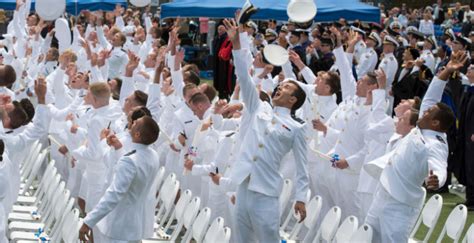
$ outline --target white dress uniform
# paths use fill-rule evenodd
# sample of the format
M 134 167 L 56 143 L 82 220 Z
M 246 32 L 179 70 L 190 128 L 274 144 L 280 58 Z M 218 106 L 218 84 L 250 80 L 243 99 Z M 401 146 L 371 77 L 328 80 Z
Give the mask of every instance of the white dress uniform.
M 411 230 L 420 212 L 423 202 L 423 191 L 421 187 L 430 170 L 438 177 L 440 187 L 443 186 L 446 180 L 448 151 L 445 134 L 431 130 L 415 128 L 399 142 L 382 173 L 380 180 L 380 185 L 375 194 L 374 199 L 366 219 L 366 222 L 374 228 L 374 242 L 407 242 Z M 420 117 L 422 117 L 424 112 L 441 100 L 442 93 L 447 82 L 441 80 L 435 77 L 431 83 L 424 97 L 420 110 Z
M 307 144 L 304 138 L 305 132 L 305 125 L 296 121 L 291 117 L 289 108 L 276 107 L 272 110 L 264 108 L 270 104 L 260 101 L 257 92 L 248 71 L 248 49 L 233 50 L 236 72 L 240 82 L 242 97 L 248 112 L 248 118 L 242 122 L 248 122 L 248 126 L 242 125 L 243 139 L 242 144 L 246 144 L 241 149 L 235 165 L 232 170 L 231 180 L 239 186 L 236 198 L 236 224 L 238 228 L 238 242 L 251 242 L 257 239 L 261 242 L 280 242 L 279 229 L 280 220 L 279 215 L 279 198 L 283 180 L 278 171 L 283 157 L 287 153 L 292 149 L 295 157 L 297 176 L 295 197 L 297 201 L 305 202 L 308 188 L 308 176 L 306 167 L 307 159 Z
M 27 147 L 47 134 L 50 121 L 49 110 L 47 106 L 40 104 L 36 108 L 32 123 L 10 131 L 4 131 L 3 123 L 0 122 L 0 138 L 5 142 L 5 150 L 8 154 L 12 162 L 10 168 L 10 176 L 11 194 L 9 204 L 7 204 L 6 211 L 10 212 L 12 206 L 17 200 L 20 187 L 20 157 L 24 154 L 23 151 Z
M 126 52 L 122 49 L 118 47 L 114 47 L 108 60 L 108 67 L 109 65 L 108 74 L 108 78 L 111 79 L 122 76 L 122 74 L 124 74 L 125 67 L 128 62 L 128 56 Z
M 111 184 L 99 202 L 84 220 L 85 224 L 92 228 L 97 225 L 100 232 L 94 231 L 94 234 L 99 233 L 100 239 L 99 243 L 139 242 L 143 239 L 153 236 L 153 228 L 154 212 L 154 206 L 147 205 L 149 198 L 155 196 L 155 192 L 151 191 L 152 184 L 159 168 L 158 160 L 158 156 L 155 151 L 146 145 L 134 143 L 132 145 L 133 150 L 121 157 L 117 163 L 114 177 Z
M 359 210 L 357 188 L 359 178 L 359 174 L 363 163 L 365 154 L 363 150 L 364 144 L 365 132 L 368 128 L 368 119 L 370 112 L 370 106 L 365 105 L 366 98 L 356 96 L 356 83 L 352 74 L 352 70 L 344 52 L 341 46 L 333 51 L 336 57 L 336 64 L 341 72 L 341 86 L 343 98 L 343 102 L 339 104 L 338 108 L 328 122 L 335 123 L 334 127 L 329 128 L 326 137 L 335 137 L 336 141 L 335 145 L 331 152 L 346 160 L 349 165 L 347 169 L 337 169 L 335 172 L 337 183 L 332 187 L 336 192 L 335 204 L 341 207 L 342 217 L 344 218 L 350 215 L 359 215 Z
M 378 60 L 378 56 L 376 52 L 373 48 L 369 47 L 365 50 L 367 51 L 361 55 L 358 63 L 356 67 L 356 69 L 357 75 L 359 79 L 369 72 L 374 71 Z
M 7 211 L 7 207 L 10 207 L 9 205 L 7 206 L 7 201 L 11 194 L 11 189 L 10 180 L 11 182 L 10 174 L 10 170 L 11 162 L 6 154 L 4 154 L 3 159 L 0 163 L 0 243 L 8 243 L 6 236 L 6 232 L 8 219 L 8 215 L 9 211 Z
M 366 52 L 366 47 L 367 49 L 365 42 L 362 40 L 361 40 L 357 42 L 354 48 L 354 56 L 353 56 L 357 63 L 360 63 L 360 61 L 362 57 Z
M 81 163 L 85 163 L 85 172 L 81 187 L 86 184 L 87 189 L 86 198 L 84 198 L 86 202 L 86 212 L 89 212 L 98 202 L 103 193 L 102 189 L 105 182 L 106 164 L 102 161 L 104 153 L 103 148 L 101 145 L 100 136 L 101 131 L 107 127 L 120 117 L 120 113 L 118 113 L 114 107 L 110 105 L 91 110 L 91 115 L 88 122 L 87 129 L 87 140 L 86 144 L 79 147 L 71 152 L 72 156 L 77 159 Z
M 420 58 L 424 60 L 424 64 L 428 67 L 433 75 L 437 74 L 435 72 L 436 63 L 435 58 L 431 50 L 423 50 L 420 55 Z
M 368 129 L 365 134 L 365 143 L 364 150 L 366 154 L 364 161 L 364 165 L 373 160 L 384 155 L 385 153 L 387 144 L 395 131 L 395 125 L 392 117 L 388 116 L 385 111 L 388 103 L 386 100 L 386 91 L 381 89 L 372 90 L 373 98 L 373 102 L 369 119 Z M 359 219 L 364 220 L 373 200 L 373 194 L 378 184 L 378 180 L 374 178 L 366 171 L 364 166 L 363 166 L 360 173 L 357 191 L 359 195 L 360 203 L 360 210 Z
M 381 61 L 378 68 L 383 70 L 385 73 L 387 78 L 386 91 L 388 92 L 392 89 L 392 85 L 394 81 L 396 73 L 398 69 L 398 62 L 395 57 L 393 53 L 389 53 L 384 55 L 384 57 Z M 393 104 L 394 100 L 393 96 L 388 96 L 389 100 L 389 104 L 387 114 L 392 114 Z

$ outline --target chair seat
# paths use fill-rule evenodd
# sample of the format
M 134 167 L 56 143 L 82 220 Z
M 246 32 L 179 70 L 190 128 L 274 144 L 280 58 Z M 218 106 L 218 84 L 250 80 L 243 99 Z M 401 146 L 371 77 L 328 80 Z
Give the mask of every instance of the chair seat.
M 32 213 L 10 213 L 8 216 L 8 220 L 11 221 L 30 221 L 32 222 L 39 221 L 41 217 L 38 219 L 34 219 L 31 214 Z
M 36 242 L 38 242 L 38 238 L 35 234 L 34 232 L 27 232 L 15 231 L 10 233 L 10 238 L 12 241 L 25 240 L 36 240 Z
M 31 222 L 27 222 L 13 221 L 15 222 L 11 222 L 8 227 L 9 229 L 9 231 L 30 231 L 37 232 L 39 228 L 44 229 L 44 223 Z
M 16 203 L 17 204 L 23 205 L 24 204 L 31 204 L 35 203 L 37 198 L 34 196 L 19 196 Z
M 38 210 L 37 206 L 29 206 L 17 205 L 13 205 L 12 210 L 13 212 L 26 213 L 36 211 Z

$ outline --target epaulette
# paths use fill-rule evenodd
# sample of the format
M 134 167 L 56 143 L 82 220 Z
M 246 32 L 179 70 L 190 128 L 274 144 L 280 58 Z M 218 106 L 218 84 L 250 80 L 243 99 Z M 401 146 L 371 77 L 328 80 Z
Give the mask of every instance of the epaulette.
M 124 154 L 124 156 L 129 156 L 137 152 L 135 151 L 137 150 L 133 150 L 128 153 Z
M 436 135 L 436 137 L 441 143 L 446 144 L 446 143 L 443 138 L 439 135 Z
M 192 120 L 188 120 L 190 121 L 185 121 L 184 124 L 187 124 L 192 122 Z
M 301 124 L 304 124 L 305 122 L 305 121 L 293 114 L 291 116 L 293 119 Z

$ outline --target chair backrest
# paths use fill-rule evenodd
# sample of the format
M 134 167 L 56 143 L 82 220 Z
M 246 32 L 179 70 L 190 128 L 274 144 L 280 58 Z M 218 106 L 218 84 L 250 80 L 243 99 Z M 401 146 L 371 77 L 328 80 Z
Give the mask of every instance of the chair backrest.
M 46 158 L 47 150 L 43 150 L 35 160 L 35 161 L 31 170 L 30 174 L 29 174 L 25 184 L 24 188 L 21 193 L 21 195 L 25 195 L 28 191 L 33 182 L 36 178 L 40 168 L 45 160 L 44 161 L 45 156 Z
M 231 228 L 229 227 L 224 227 L 224 235 L 225 233 L 224 240 L 221 242 L 225 243 L 229 243 L 231 238 Z
M 199 197 L 194 197 L 191 201 L 187 206 L 184 212 L 183 219 L 183 223 L 185 228 L 189 229 L 193 223 L 199 211 L 201 200 Z
M 289 179 L 285 179 L 283 185 L 281 193 L 279 198 L 280 210 L 280 218 L 287 206 L 291 196 L 291 192 L 293 187 L 293 184 L 291 180 Z
M 474 222 L 469 228 L 465 235 L 463 240 L 462 243 L 473 243 L 474 241 Z
M 456 206 L 451 212 L 448 217 L 441 233 L 438 238 L 437 242 L 442 242 L 443 239 L 445 234 L 455 242 L 457 242 L 459 239 L 464 228 L 467 217 L 467 210 L 466 206 L 461 204 L 461 205 Z
M 440 215 L 443 204 L 443 199 L 441 195 L 435 194 L 427 201 L 415 226 L 411 233 L 410 238 L 413 239 L 421 224 L 421 221 L 428 229 L 428 231 L 424 238 L 423 242 L 427 242 L 429 239 L 435 227 Z
M 334 238 L 334 242 L 339 243 L 349 242 L 349 239 L 350 241 L 352 235 L 357 231 L 358 227 L 358 219 L 354 216 L 348 216 L 342 223 L 337 230 Z
M 315 196 L 310 200 L 306 206 L 306 210 L 307 214 L 305 219 L 301 223 L 297 223 L 290 234 L 289 238 L 292 240 L 297 240 L 300 232 L 303 225 L 309 229 L 313 228 L 320 213 L 322 205 L 322 198 L 319 196 Z M 295 214 L 295 219 L 296 217 L 298 222 L 300 219 L 300 216 Z M 295 212 L 294 210 L 291 211 Z
M 205 243 L 209 243 L 220 242 L 216 239 L 218 239 L 220 232 L 220 231 L 224 231 L 224 218 L 221 217 L 217 217 L 212 223 L 208 230 L 207 231 L 203 241 Z
M 202 242 L 204 236 L 209 226 L 209 223 L 211 215 L 211 209 L 207 207 L 204 207 L 199 213 L 194 222 L 192 226 L 192 238 L 198 243 Z
M 296 220 L 297 215 L 295 214 L 293 209 L 294 209 L 296 202 L 297 201 L 293 201 L 292 204 L 292 205 L 287 215 L 284 220 L 282 225 L 280 227 L 280 231 L 282 231 L 284 232 L 287 227 L 292 219 L 294 219 Z M 306 201 L 310 201 L 311 197 L 311 190 L 308 190 L 306 196 Z M 284 210 L 282 209 L 279 210 L 282 212 L 284 212 Z
M 373 231 L 370 225 L 366 224 L 363 224 L 351 237 L 350 242 L 365 243 L 371 243 L 372 241 Z
M 69 226 L 66 230 L 62 232 L 62 237 L 65 243 L 74 243 L 78 242 L 78 236 L 79 230 L 82 224 L 82 219 L 79 218 L 79 213 L 78 209 L 73 209 L 73 210 L 69 212 L 71 213 L 70 218 L 70 222 L 71 222 Z
M 321 239 L 327 242 L 329 242 L 333 239 L 339 225 L 341 218 L 341 210 L 339 207 L 335 206 L 329 210 L 326 214 L 322 222 L 319 230 L 317 234 L 317 237 L 319 234 Z
M 188 205 L 190 204 L 192 197 L 192 191 L 188 190 L 185 190 L 184 193 L 181 194 L 179 199 L 177 203 L 176 202 L 175 210 L 176 214 L 175 216 L 177 220 L 182 220 L 182 218 Z

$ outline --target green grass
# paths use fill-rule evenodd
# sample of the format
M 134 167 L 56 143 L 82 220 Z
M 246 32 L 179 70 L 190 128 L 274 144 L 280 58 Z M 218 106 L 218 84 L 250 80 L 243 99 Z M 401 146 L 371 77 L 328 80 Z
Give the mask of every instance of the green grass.
M 439 218 L 436 226 L 428 242 L 436 242 L 440 234 L 448 216 L 455 206 L 459 203 L 463 203 L 465 201 L 461 197 L 455 194 L 449 193 L 444 193 L 440 194 L 443 198 L 443 207 Z M 463 238 L 470 225 L 474 223 L 474 212 L 468 212 L 468 217 L 462 234 L 459 243 Z M 416 238 L 420 240 L 424 238 L 428 230 L 423 224 L 422 224 L 416 234 Z M 448 237 L 445 237 L 442 242 L 451 242 Z M 427 200 L 433 195 L 434 194 L 427 194 Z

